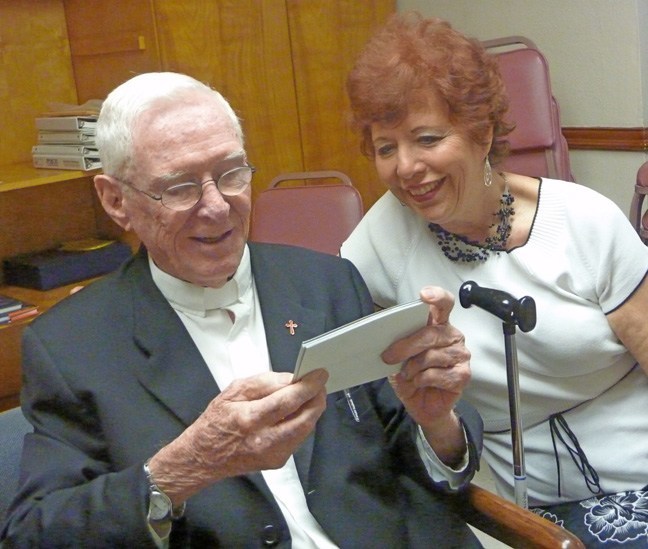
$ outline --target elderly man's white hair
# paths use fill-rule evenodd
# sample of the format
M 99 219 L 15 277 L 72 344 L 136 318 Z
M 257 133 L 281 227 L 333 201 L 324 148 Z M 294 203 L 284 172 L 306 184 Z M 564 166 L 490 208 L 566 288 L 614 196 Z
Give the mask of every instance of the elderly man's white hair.
M 200 91 L 210 95 L 221 104 L 224 111 L 231 120 L 236 133 L 243 145 L 244 137 L 239 119 L 225 98 L 217 91 L 187 75 L 170 72 L 152 72 L 135 76 L 113 90 L 107 97 L 102 106 L 97 126 L 96 141 L 104 173 L 120 179 L 126 178 L 132 157 L 132 131 L 137 118 L 161 99 L 172 99 L 190 91 Z

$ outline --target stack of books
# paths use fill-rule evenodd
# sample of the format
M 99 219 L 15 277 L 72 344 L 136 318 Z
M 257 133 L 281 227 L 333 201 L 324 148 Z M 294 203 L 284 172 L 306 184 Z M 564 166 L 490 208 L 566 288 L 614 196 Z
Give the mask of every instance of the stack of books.
M 0 325 L 7 324 L 21 320 L 30 318 L 38 314 L 38 310 L 37 306 L 13 298 L 5 295 L 0 295 Z
M 97 116 L 42 116 L 35 119 L 38 132 L 38 144 L 32 147 L 33 165 L 38 168 L 46 168 L 80 170 L 91 170 L 100 168 L 101 164 L 95 142 Z

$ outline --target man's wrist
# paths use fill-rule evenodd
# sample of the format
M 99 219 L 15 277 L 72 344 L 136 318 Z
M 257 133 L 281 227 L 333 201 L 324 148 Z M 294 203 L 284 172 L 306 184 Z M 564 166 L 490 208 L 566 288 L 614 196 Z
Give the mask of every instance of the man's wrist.
M 424 432 L 420 425 L 417 425 L 417 431 L 418 437 L 422 444 L 422 447 L 427 455 L 437 461 L 440 466 L 444 467 L 453 472 L 460 473 L 465 471 L 469 463 L 469 456 L 467 436 L 464 429 L 463 435 L 465 446 L 462 451 L 458 451 L 453 459 L 448 459 L 447 455 L 445 460 L 441 459 L 441 458 L 430 444 L 426 437 Z
M 170 533 L 172 520 L 176 520 L 180 518 L 184 515 L 185 507 L 185 503 L 179 506 L 174 507 L 170 498 L 156 483 L 149 467 L 148 460 L 144 465 L 144 471 L 146 475 L 148 483 L 148 495 L 149 497 L 147 519 L 150 526 L 160 538 L 166 538 Z
M 420 432 L 424 437 L 438 458 L 448 467 L 453 468 L 460 463 L 468 449 L 467 446 L 467 439 L 463 424 L 456 413 L 453 410 L 449 415 L 433 425 L 419 425 Z
M 465 452 L 460 461 L 452 467 L 440 460 L 428 442 L 420 426 L 417 426 L 416 439 L 416 443 L 419 454 L 432 481 L 441 485 L 443 489 L 452 492 L 462 489 L 469 481 L 471 476 L 469 466 L 469 451 Z

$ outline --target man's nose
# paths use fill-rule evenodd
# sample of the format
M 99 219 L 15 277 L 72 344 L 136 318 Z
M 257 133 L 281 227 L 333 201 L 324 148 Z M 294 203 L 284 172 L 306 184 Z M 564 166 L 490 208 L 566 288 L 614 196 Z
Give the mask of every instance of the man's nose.
M 200 210 L 207 209 L 208 211 L 215 212 L 228 211 L 230 206 L 223 195 L 218 189 L 216 182 L 213 180 L 208 180 L 202 183 L 202 195 L 199 201 L 198 206 Z

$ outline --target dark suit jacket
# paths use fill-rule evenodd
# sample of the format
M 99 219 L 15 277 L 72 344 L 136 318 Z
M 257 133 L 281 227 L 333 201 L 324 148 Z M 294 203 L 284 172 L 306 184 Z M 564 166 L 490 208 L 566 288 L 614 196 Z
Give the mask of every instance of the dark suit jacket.
M 147 483 L 141 464 L 190 425 L 220 391 L 184 326 L 152 281 L 144 250 L 115 273 L 63 301 L 25 330 L 23 408 L 36 430 L 26 437 L 19 492 L 5 528 L 8 546 L 137 547 L 153 546 L 147 527 Z M 294 456 L 310 510 L 329 536 L 341 547 L 465 547 L 476 542 L 464 524 L 449 509 L 446 496 L 440 496 L 424 470 L 413 442 L 414 426 L 385 380 L 352 389 L 351 393 L 361 421 L 355 422 L 343 393 L 329 394 L 327 408 L 311 437 Z M 372 301 L 356 269 L 346 260 L 289 247 L 251 244 L 252 267 L 261 304 L 273 370 L 292 371 L 301 341 L 372 312 Z M 185 516 L 172 527 L 171 547 L 252 547 L 265 545 L 290 547 L 289 529 L 259 472 L 218 482 L 188 500 Z M 481 445 L 480 419 L 468 408 L 461 415 L 469 433 L 472 467 Z M 293 337 L 283 325 L 291 318 L 300 325 Z

